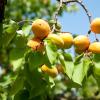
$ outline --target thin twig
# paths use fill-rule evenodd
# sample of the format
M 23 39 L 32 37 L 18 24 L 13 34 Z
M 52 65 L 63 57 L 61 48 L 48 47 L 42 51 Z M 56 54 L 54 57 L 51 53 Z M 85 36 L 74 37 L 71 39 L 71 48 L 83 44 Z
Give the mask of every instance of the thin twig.
M 67 0 L 69 1 L 63 0 L 63 2 L 62 3 L 67 5 L 68 4 L 72 2 L 75 2 L 81 5 L 86 13 L 88 17 L 90 24 L 91 22 L 91 15 L 86 7 L 83 3 L 82 1 L 76 0 Z M 56 0 L 58 1 L 60 0 Z
M 17 24 L 21 26 L 26 22 L 28 22 L 32 24 L 34 22 L 31 20 L 21 20 L 23 21 L 19 21 Z
M 52 32 L 52 33 L 56 30 L 57 18 L 57 17 L 62 6 L 62 4 L 63 0 L 60 0 L 60 2 L 56 11 L 54 14 L 54 18 L 53 18 L 55 22 L 53 25 Z
M 70 1 L 63 0 L 63 2 L 62 3 L 67 5 L 68 3 L 75 2 L 81 5 L 84 10 L 86 13 L 88 17 L 89 21 L 89 22 L 91 25 L 92 17 L 90 13 L 84 4 L 83 4 L 82 0 L 68 0 Z M 91 32 L 90 28 L 88 32 L 87 31 L 87 35 L 88 37 Z M 96 35 L 95 33 L 95 37 L 96 41 L 100 41 L 99 40 Z M 59 1 L 61 0 L 56 0 Z

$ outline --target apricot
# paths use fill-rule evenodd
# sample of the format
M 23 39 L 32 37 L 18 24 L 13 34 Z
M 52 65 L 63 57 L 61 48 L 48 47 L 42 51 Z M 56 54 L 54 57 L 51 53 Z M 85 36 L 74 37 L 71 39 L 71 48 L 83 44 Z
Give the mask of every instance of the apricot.
M 44 45 L 42 41 L 37 38 L 33 38 L 33 39 L 28 41 L 27 46 L 31 47 L 33 50 L 34 51 L 43 51 L 44 47 Z
M 100 34 L 100 18 L 95 18 L 91 23 L 90 28 L 91 26 L 91 31 L 97 34 Z
M 50 27 L 48 23 L 49 22 L 45 22 L 47 21 L 40 19 L 35 20 L 32 24 L 32 30 L 35 36 L 36 37 L 40 39 L 45 39 L 43 38 L 47 37 L 51 30 L 50 31 Z
M 84 51 L 88 49 L 90 42 L 89 38 L 88 37 L 83 35 L 80 35 L 76 37 L 76 39 L 75 37 L 73 41 L 75 48 L 76 48 L 81 51 Z
M 58 71 L 56 67 L 52 68 L 50 68 L 44 64 L 43 66 L 42 64 L 41 71 L 51 76 L 52 77 L 56 77 L 58 73 Z
M 93 42 L 95 43 L 91 43 L 88 49 L 89 52 L 90 50 L 90 52 L 99 54 L 100 52 L 100 42 Z
M 63 40 L 59 35 L 55 34 L 49 34 L 47 38 L 51 40 L 54 44 L 60 47 L 62 47 L 64 45 L 64 41 Z
M 64 42 L 63 48 L 66 48 L 67 49 L 71 47 L 73 43 L 73 35 L 72 37 L 71 33 L 66 33 L 68 32 L 64 33 L 61 33 L 60 36 Z

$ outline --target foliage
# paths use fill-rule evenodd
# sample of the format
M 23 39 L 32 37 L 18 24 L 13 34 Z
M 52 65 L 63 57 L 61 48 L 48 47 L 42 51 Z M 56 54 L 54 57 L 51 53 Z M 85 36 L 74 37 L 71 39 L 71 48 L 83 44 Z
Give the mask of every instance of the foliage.
M 89 98 L 92 99 L 95 97 L 96 99 L 100 99 L 99 93 L 100 83 L 100 54 L 96 54 L 89 52 L 86 51 L 80 54 L 72 55 L 67 50 L 57 46 L 57 45 L 53 43 L 50 39 L 46 38 L 42 40 L 41 40 L 44 44 L 44 49 L 42 52 L 35 50 L 35 51 L 27 46 L 27 42 L 31 39 L 33 39 L 35 34 L 32 34 L 32 29 L 31 31 L 32 23 L 37 18 L 43 18 L 47 20 L 51 28 L 51 30 L 54 23 L 56 28 L 57 28 L 58 21 L 57 23 L 51 18 L 56 10 L 57 5 L 56 4 L 52 4 L 50 0 L 21 0 L 23 1 L 17 0 L 9 0 L 7 4 L 6 10 L 5 13 L 5 19 L 3 23 L 3 30 L 1 34 L 0 43 L 0 67 L 2 71 L 2 73 L 0 77 L 0 100 L 55 100 L 53 99 L 58 100 L 57 97 L 58 95 L 59 99 L 61 94 L 63 98 L 71 99 L 75 96 L 76 100 L 80 97 L 80 98 L 87 99 Z M 58 72 L 57 76 L 53 77 L 48 74 L 41 71 L 41 66 L 44 65 L 44 64 L 50 68 L 50 69 L 54 68 L 58 64 L 62 65 L 63 72 Z M 63 6 L 61 10 L 60 8 L 60 12 L 59 15 L 61 16 L 64 10 L 65 11 L 69 9 L 64 5 Z M 54 30 L 53 34 L 57 34 L 57 31 Z M 74 5 L 70 6 L 75 8 L 75 5 L 73 6 Z M 90 91 L 91 87 L 93 91 Z M 58 31 L 61 32 L 60 28 Z M 25 20 L 26 21 L 21 21 L 21 20 Z M 98 88 L 97 86 L 98 83 Z

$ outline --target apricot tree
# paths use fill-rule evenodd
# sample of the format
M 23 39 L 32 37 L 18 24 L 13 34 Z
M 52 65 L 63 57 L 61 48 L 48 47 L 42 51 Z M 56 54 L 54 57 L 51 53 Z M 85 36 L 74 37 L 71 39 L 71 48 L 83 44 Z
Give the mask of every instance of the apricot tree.
M 81 0 L 57 0 L 58 5 L 51 19 L 37 18 L 33 20 L 24 20 L 16 22 L 12 20 L 9 20 L 5 19 L 3 23 L 2 32 L 0 40 L 0 51 L 1 53 L 0 58 L 0 62 L 2 65 L 4 70 L 1 77 L 0 84 L 0 99 L 3 100 L 50 100 L 54 99 L 54 91 L 56 91 L 55 87 L 58 85 L 59 81 L 65 85 L 64 89 L 69 88 L 67 89 L 75 88 L 79 89 L 80 88 L 84 88 L 88 80 L 91 75 L 98 85 L 98 90 L 99 92 L 100 84 L 100 44 L 99 40 L 96 35 L 100 33 L 100 18 L 95 18 L 97 19 L 92 20 L 92 17 L 87 9 Z M 71 32 L 62 32 L 61 26 L 58 21 L 58 16 L 63 7 L 67 6 L 67 4 L 71 3 L 75 3 L 75 2 L 81 5 L 85 11 L 88 17 L 90 25 L 90 27 L 86 35 L 77 35 L 75 38 Z M 95 38 L 95 42 L 91 43 L 89 35 L 92 33 L 90 32 L 94 32 Z M 70 54 L 72 53 L 67 52 L 67 49 L 71 48 L 74 47 L 75 55 Z M 48 0 L 41 0 L 39 1 L 45 5 L 49 4 L 51 2 Z

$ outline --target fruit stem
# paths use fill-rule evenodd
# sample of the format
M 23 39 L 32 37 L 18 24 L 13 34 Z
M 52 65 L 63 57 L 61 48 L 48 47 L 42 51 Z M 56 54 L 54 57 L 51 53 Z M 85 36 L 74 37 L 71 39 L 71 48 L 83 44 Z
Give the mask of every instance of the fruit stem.
M 63 2 L 62 3 L 67 5 L 68 3 L 75 2 L 81 5 L 82 7 L 85 11 L 88 17 L 90 24 L 91 22 L 91 17 L 92 17 L 88 10 L 81 0 L 80 1 L 78 0 L 67 0 L 69 1 L 63 0 Z M 56 0 L 59 1 L 61 0 Z
M 95 33 L 95 38 L 98 43 L 99 41 L 99 40 L 96 35 Z
M 57 17 L 61 8 L 62 8 L 62 4 L 63 0 L 59 0 L 59 4 L 57 9 L 54 14 L 54 20 L 55 22 L 52 27 L 52 34 L 56 29 L 57 21 Z

